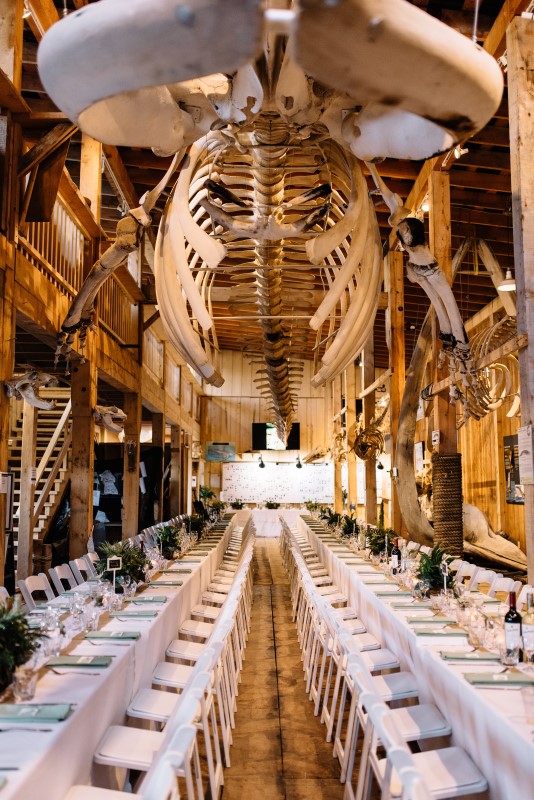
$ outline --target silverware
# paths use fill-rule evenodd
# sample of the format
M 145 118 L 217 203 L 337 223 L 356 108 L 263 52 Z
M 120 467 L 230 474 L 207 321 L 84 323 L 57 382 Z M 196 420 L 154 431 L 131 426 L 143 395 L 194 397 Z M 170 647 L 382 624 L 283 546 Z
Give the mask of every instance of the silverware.
M 54 674 L 62 676 L 74 674 L 77 675 L 81 675 L 98 676 L 102 674 L 101 672 L 95 672 L 88 670 L 78 671 L 68 668 L 62 671 L 60 671 L 56 668 L 47 665 L 47 669 L 54 673 Z

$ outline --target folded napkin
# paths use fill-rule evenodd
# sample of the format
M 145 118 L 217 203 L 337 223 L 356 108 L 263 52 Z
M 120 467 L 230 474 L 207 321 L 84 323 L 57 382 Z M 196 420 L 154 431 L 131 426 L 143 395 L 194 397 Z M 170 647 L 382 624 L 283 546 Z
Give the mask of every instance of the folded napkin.
M 367 567 L 363 568 L 358 568 L 355 570 L 359 575 L 374 576 L 383 576 L 380 572 L 375 569 Z
M 407 617 L 406 621 L 411 625 L 416 625 L 420 624 L 429 625 L 429 623 L 434 626 L 435 625 L 455 625 L 457 621 L 453 618 L 443 617 L 436 617 L 430 618 L 427 616 L 410 616 L 412 617 Z
M 48 660 L 44 666 L 47 667 L 55 667 L 68 668 L 72 667 L 79 668 L 98 668 L 107 667 L 111 664 L 112 660 L 111 656 L 107 656 L 67 655 L 54 657 Z
M 381 590 L 374 593 L 379 597 L 392 597 L 411 596 L 411 592 L 398 589 L 393 591 L 393 589 L 388 591 L 383 591 Z
M 195 556 L 206 556 L 210 554 L 206 551 L 192 550 L 191 553 Z
M 448 636 L 455 637 L 460 636 L 464 637 L 467 636 L 467 632 L 463 629 L 459 628 L 447 628 L 438 626 L 430 627 L 432 626 L 422 627 L 417 626 L 414 630 L 417 636 Z
M 86 633 L 84 639 L 107 640 L 136 640 L 140 638 L 141 634 L 139 631 L 123 631 L 99 630 Z
M 174 567 L 176 568 L 172 568 L 166 569 L 161 571 L 162 574 L 174 574 L 179 573 L 184 574 L 188 574 L 192 573 L 192 569 L 181 569 Z
M 184 582 L 180 581 L 165 580 L 163 581 L 152 581 L 147 585 L 152 587 L 171 586 L 182 586 Z
M 119 617 L 143 617 L 152 618 L 157 616 L 158 611 L 153 610 L 139 609 L 137 610 L 132 610 L 112 612 L 108 615 L 112 618 Z
M 500 659 L 499 655 L 486 650 L 467 651 L 461 650 L 456 651 L 440 651 L 440 655 L 443 660 L 458 661 L 498 662 Z
M 163 595 L 141 595 L 141 596 L 129 598 L 125 598 L 125 602 L 130 602 L 135 604 L 154 603 L 164 603 L 167 601 L 167 597 Z
M 494 673 L 464 673 L 464 677 L 470 684 L 478 686 L 521 686 L 534 685 L 534 676 L 529 675 L 519 671 L 514 670 L 510 670 L 506 672 Z
M 418 601 L 414 602 L 404 601 L 405 602 L 393 603 L 392 606 L 393 609 L 405 610 L 410 608 L 414 610 L 426 608 L 431 608 L 431 601 Z
M 38 721 L 57 722 L 62 721 L 68 717 L 72 708 L 70 704 L 45 704 L 41 705 L 35 704 L 0 704 L 0 721 L 29 722 Z

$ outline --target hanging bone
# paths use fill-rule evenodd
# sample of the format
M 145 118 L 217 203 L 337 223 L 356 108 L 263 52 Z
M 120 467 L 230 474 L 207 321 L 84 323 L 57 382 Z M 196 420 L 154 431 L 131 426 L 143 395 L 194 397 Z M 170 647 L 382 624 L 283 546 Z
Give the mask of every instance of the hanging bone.
M 43 387 L 49 388 L 58 386 L 58 382 L 55 377 L 46 373 L 35 370 L 31 370 L 21 375 L 16 375 L 11 379 L 4 382 L 7 396 L 10 398 L 22 399 L 32 406 L 42 410 L 50 410 L 54 408 L 56 404 L 55 400 L 45 400 L 39 396 L 39 389 Z
M 364 427 L 363 422 L 354 425 L 349 432 L 348 437 L 349 446 L 360 459 L 365 460 L 375 460 L 384 452 L 385 446 L 384 435 L 380 427 L 385 418 L 389 408 L 389 402 L 380 415 L 372 420 L 368 426 Z
M 125 412 L 115 406 L 106 406 L 96 405 L 93 411 L 93 417 L 97 425 L 102 425 L 109 431 L 113 433 L 122 433 L 124 430 L 124 426 L 127 416 Z

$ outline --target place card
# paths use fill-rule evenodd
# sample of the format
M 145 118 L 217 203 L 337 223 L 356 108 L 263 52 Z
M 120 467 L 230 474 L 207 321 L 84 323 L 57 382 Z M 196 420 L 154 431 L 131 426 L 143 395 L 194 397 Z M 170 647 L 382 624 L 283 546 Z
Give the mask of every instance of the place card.
M 482 662 L 499 662 L 500 656 L 487 650 L 480 650 L 472 651 L 459 650 L 455 651 L 440 651 L 440 655 L 443 660 L 450 661 L 466 661 L 473 662 L 477 661 Z
M 460 636 L 464 637 L 467 636 L 467 632 L 463 629 L 459 628 L 448 628 L 437 626 L 432 627 L 417 627 L 414 631 L 417 636 L 440 636 L 455 637 Z
M 137 597 L 125 598 L 125 602 L 136 604 L 153 603 L 167 603 L 167 596 L 163 595 L 143 595 Z
M 132 610 L 112 612 L 109 615 L 110 618 L 120 617 L 121 618 L 139 617 L 152 618 L 158 616 L 158 611 L 152 610 L 139 609 L 137 610 Z
M 0 721 L 41 722 L 39 721 L 58 722 L 62 721 L 70 715 L 72 708 L 71 704 L 13 704 L 7 703 L 5 704 L 0 704 Z
M 521 686 L 534 685 L 534 676 L 526 674 L 517 670 L 509 670 L 505 672 L 491 673 L 464 673 L 464 678 L 471 684 L 477 686 Z
M 84 638 L 93 640 L 138 640 L 142 634 L 138 631 L 123 631 L 99 630 L 86 633 Z
M 184 581 L 177 581 L 165 580 L 163 581 L 152 581 L 147 585 L 151 587 L 172 586 L 182 586 Z M 118 616 L 125 616 L 122 614 L 118 614 Z
M 44 666 L 48 668 L 54 667 L 68 668 L 72 667 L 79 668 L 104 668 L 109 666 L 112 662 L 111 656 L 85 656 L 67 655 L 54 657 L 48 660 Z

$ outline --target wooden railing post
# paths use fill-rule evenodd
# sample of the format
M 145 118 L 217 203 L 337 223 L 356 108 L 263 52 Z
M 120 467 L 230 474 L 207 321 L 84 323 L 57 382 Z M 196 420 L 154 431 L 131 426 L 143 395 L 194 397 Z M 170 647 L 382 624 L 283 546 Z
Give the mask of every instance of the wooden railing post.
M 376 525 L 377 517 L 376 461 L 373 458 L 365 461 L 365 519 L 368 524 Z M 365 345 L 363 353 L 363 380 L 364 388 L 371 385 L 375 380 L 374 340 L 372 333 Z M 373 391 L 365 395 L 363 399 L 363 407 L 364 427 L 369 426 L 375 415 L 375 392 Z
M 24 579 L 33 574 L 32 558 L 33 550 L 35 474 L 37 415 L 36 408 L 25 401 L 23 415 L 21 464 L 20 473 L 20 496 L 17 559 L 17 579 Z
M 71 509 L 69 555 L 71 559 L 83 556 L 87 551 L 87 542 L 92 530 L 93 524 L 94 432 L 95 428 L 93 413 L 97 395 L 97 379 L 96 361 L 93 355 L 95 349 L 94 342 L 91 338 L 86 342 L 90 357 L 83 363 L 75 363 L 72 368 L 71 396 L 72 402 L 72 459 L 71 482 Z
M 122 539 L 128 538 L 138 533 L 139 501 L 139 474 L 140 452 L 141 408 L 141 394 L 127 392 L 124 396 L 124 411 L 127 415 L 124 427 L 125 436 L 124 441 L 123 501 Z
M 181 430 L 179 426 L 175 425 L 171 425 L 170 462 L 169 497 L 169 514 L 171 518 L 180 514 L 182 509 L 181 500 Z

